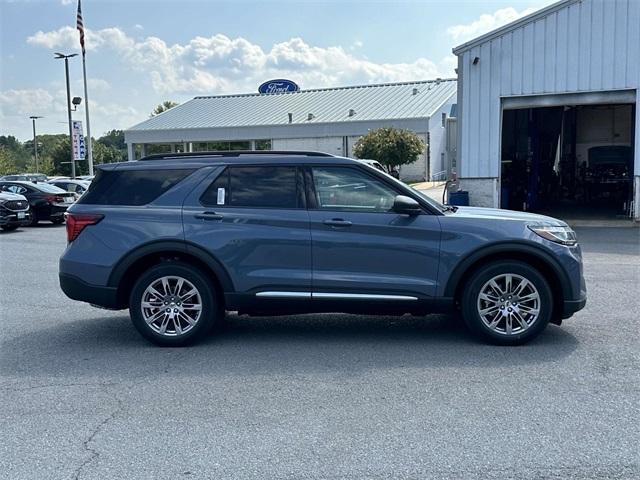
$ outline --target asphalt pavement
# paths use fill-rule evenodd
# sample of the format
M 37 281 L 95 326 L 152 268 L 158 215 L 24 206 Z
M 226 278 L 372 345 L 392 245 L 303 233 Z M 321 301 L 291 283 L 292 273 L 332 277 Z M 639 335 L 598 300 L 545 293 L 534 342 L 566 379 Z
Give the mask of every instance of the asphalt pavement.
M 256 318 L 229 316 L 226 331 L 198 345 L 183 349 L 163 349 L 148 344 L 134 330 L 125 311 L 109 312 L 68 300 L 58 288 L 57 259 L 65 247 L 65 227 L 42 226 L 0 235 L 0 478 L 13 479 L 401 479 L 543 479 L 640 478 L 640 229 L 577 229 L 584 251 L 589 300 L 587 307 L 559 327 L 552 325 L 535 341 L 523 347 L 502 348 L 477 343 L 454 317 L 439 315 L 424 318 L 320 315 Z

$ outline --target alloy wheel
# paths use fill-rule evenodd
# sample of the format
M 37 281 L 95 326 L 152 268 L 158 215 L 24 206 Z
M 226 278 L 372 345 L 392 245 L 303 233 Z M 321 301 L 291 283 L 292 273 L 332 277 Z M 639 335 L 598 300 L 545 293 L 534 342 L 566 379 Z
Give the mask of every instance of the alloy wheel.
M 499 334 L 508 336 L 521 334 L 531 327 L 539 317 L 541 304 L 539 291 L 532 282 L 520 275 L 509 273 L 495 275 L 481 287 L 477 302 L 477 311 L 484 325 L 492 331 Z
M 145 290 L 142 296 L 141 309 L 143 318 L 147 325 L 155 332 L 164 336 L 179 336 L 185 334 L 195 327 L 201 316 L 203 304 L 200 292 L 189 280 L 179 276 L 164 276 L 154 280 Z

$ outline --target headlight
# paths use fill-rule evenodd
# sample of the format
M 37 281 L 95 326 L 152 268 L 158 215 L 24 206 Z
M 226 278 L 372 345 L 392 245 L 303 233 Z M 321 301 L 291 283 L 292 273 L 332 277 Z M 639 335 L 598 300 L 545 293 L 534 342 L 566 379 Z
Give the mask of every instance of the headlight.
M 570 227 L 566 226 L 533 225 L 529 225 L 528 228 L 540 236 L 550 241 L 568 246 L 572 246 L 577 244 L 577 238 L 575 232 Z

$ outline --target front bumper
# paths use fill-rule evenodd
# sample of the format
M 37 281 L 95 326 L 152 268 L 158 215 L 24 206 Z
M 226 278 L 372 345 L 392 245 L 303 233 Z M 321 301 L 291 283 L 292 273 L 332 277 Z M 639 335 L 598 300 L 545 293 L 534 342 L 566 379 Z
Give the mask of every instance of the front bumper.
M 118 304 L 117 291 L 115 287 L 98 286 L 87 283 L 72 275 L 60 273 L 59 280 L 61 288 L 66 295 L 71 299 L 86 302 L 99 307 L 110 309 L 120 309 L 124 308 Z
M 587 299 L 586 294 L 583 297 L 577 300 L 564 300 L 563 306 L 562 319 L 566 319 L 570 317 L 575 313 L 581 310 L 586 306 Z
M 16 212 L 6 213 L 6 211 L 0 214 L 0 226 L 13 225 L 23 226 L 29 224 L 31 220 L 30 212 L 26 211 L 20 213 L 25 213 L 24 218 L 20 219 L 17 217 L 20 212 Z

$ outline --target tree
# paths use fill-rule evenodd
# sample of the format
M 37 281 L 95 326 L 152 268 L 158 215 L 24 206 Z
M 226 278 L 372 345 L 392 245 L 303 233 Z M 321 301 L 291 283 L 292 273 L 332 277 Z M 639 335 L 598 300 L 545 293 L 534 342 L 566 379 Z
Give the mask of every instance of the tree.
M 125 141 L 124 134 L 123 130 L 118 130 L 114 129 L 106 133 L 96 141 L 100 143 L 107 147 L 111 147 L 120 150 L 124 150 L 126 153 L 126 146 Z M 159 105 L 157 108 L 161 107 Z
M 372 130 L 366 135 L 362 137 L 354 144 L 353 151 L 356 158 L 376 160 L 386 167 L 389 172 L 401 165 L 411 164 L 418 160 L 419 155 L 423 154 L 426 147 L 424 141 L 416 134 L 409 130 L 405 130 L 388 127 Z
M 18 173 L 18 168 L 15 162 L 15 160 L 9 149 L 4 145 L 0 145 L 0 175 L 4 175 L 9 174 Z
M 102 137 L 97 141 L 94 139 L 92 144 L 94 164 L 112 163 L 126 161 L 127 159 L 127 154 L 126 149 L 119 149 L 112 146 L 108 146 L 102 141 Z
M 27 163 L 30 159 L 32 150 L 28 150 L 24 144 L 23 144 L 13 136 L 0 136 L 0 146 L 4 151 L 3 155 L 5 160 L 5 167 L 7 161 L 14 169 L 14 173 L 22 172 L 26 167 Z
M 70 158 L 71 152 L 71 147 L 67 135 L 65 139 L 58 142 L 51 155 L 56 172 L 60 175 L 70 176 L 71 172 Z M 76 170 L 76 175 L 80 174 L 77 168 Z M 76 166 L 80 163 L 79 161 Z
M 162 104 L 157 105 L 153 111 L 150 116 L 152 117 L 164 112 L 174 107 L 179 105 L 178 103 L 170 100 L 166 100 L 161 103 Z

